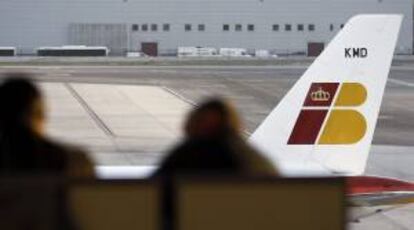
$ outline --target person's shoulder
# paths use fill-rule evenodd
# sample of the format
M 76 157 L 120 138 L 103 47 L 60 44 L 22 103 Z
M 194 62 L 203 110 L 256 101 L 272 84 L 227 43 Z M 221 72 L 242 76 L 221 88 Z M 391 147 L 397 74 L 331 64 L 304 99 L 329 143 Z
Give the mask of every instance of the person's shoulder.
M 169 150 L 165 153 L 167 154 L 160 164 L 160 167 L 156 170 L 152 176 L 154 178 L 162 176 L 171 176 L 172 173 L 176 173 L 176 171 L 180 169 L 189 163 L 193 163 L 195 156 L 197 159 L 196 150 L 200 147 L 200 143 L 198 140 L 188 139 L 187 140 L 183 140 L 174 146 Z
M 44 139 L 40 141 L 40 145 L 43 150 L 50 153 L 68 156 L 71 155 L 82 155 L 87 153 L 81 148 L 77 146 L 70 145 L 46 139 Z
M 235 151 L 241 159 L 248 174 L 260 176 L 275 176 L 279 174 L 277 169 L 267 157 L 262 153 L 253 147 L 242 138 L 243 137 L 235 136 L 229 139 L 231 146 L 232 144 L 233 151 Z
M 80 161 L 90 161 L 90 160 L 86 151 L 82 148 L 78 146 L 73 145 L 54 142 L 55 143 L 51 143 L 55 146 L 55 148 L 62 150 L 61 151 L 66 154 L 69 159 L 69 160 Z
M 48 149 L 50 153 L 55 153 L 53 154 L 59 155 L 65 159 L 66 164 L 69 176 L 82 178 L 89 177 L 94 177 L 94 169 L 92 160 L 89 157 L 86 151 L 80 147 L 48 140 L 44 140 L 43 143 L 44 147 Z
M 62 162 L 66 162 L 67 160 L 67 150 L 61 145 L 46 139 L 40 138 L 37 141 L 37 152 L 41 154 L 42 157 L 46 157 L 51 159 L 58 160 Z

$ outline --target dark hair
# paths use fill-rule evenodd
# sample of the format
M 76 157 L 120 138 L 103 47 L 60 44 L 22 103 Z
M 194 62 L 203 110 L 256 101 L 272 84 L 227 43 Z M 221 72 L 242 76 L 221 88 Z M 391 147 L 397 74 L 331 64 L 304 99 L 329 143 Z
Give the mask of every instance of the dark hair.
M 41 94 L 37 87 L 29 80 L 28 81 L 28 76 L 21 74 L 13 74 L 8 76 L 8 77 L 0 86 L 0 132 L 5 131 L 10 127 L 17 128 L 28 128 L 31 115 L 32 115 L 34 105 L 37 100 L 41 98 Z
M 21 168 L 30 168 L 30 165 L 35 164 L 36 158 L 34 154 L 36 151 L 40 138 L 35 135 L 30 124 L 34 109 L 35 102 L 41 98 L 41 93 L 37 88 L 28 78 L 28 76 L 20 74 L 7 75 L 8 78 L 0 85 L 0 166 L 3 170 Z
M 207 118 L 210 112 L 214 113 L 218 117 L 214 128 L 217 134 L 218 133 L 224 134 L 230 132 L 237 132 L 237 128 L 235 124 L 236 123 L 235 118 L 237 115 L 231 106 L 224 100 L 220 98 L 212 98 L 207 100 L 206 100 L 195 108 L 194 110 L 189 113 L 186 124 L 185 125 L 185 129 L 186 133 L 191 135 L 195 130 L 200 129 L 202 123 L 207 121 L 206 117 Z

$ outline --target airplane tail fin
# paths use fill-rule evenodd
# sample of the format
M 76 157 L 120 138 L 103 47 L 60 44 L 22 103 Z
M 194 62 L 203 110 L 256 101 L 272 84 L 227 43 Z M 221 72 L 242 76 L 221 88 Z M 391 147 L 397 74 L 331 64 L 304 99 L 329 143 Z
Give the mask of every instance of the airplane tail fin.
M 279 166 L 282 173 L 287 175 L 291 174 L 312 173 L 318 174 L 324 172 L 329 174 L 358 175 L 364 172 L 371 145 L 383 95 L 391 64 L 402 20 L 402 15 L 359 15 L 350 19 L 346 25 L 331 42 L 325 50 L 314 62 L 283 99 L 252 135 L 250 141 Z

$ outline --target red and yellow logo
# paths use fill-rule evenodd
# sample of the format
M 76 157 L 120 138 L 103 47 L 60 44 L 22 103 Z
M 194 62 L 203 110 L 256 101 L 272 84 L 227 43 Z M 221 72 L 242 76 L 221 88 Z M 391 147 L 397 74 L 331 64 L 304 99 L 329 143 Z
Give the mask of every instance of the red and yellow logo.
M 304 103 L 303 108 L 299 115 L 288 142 L 289 145 L 311 145 L 315 144 L 324 145 L 331 145 L 354 144 L 360 141 L 365 136 L 367 125 L 364 117 L 361 113 L 351 108 L 363 105 L 367 97 L 367 92 L 364 86 L 358 83 L 313 83 L 310 88 Z M 340 94 L 336 95 L 338 90 Z

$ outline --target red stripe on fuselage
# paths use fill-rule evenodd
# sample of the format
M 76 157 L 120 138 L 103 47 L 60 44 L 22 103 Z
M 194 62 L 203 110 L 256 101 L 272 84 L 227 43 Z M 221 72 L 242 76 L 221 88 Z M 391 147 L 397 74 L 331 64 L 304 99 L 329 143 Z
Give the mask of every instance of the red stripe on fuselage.
M 352 195 L 372 193 L 389 192 L 394 192 L 407 191 L 414 192 L 414 183 L 412 183 L 395 179 L 382 178 L 378 177 L 360 176 L 355 177 L 347 177 L 346 179 L 347 191 L 347 195 Z

